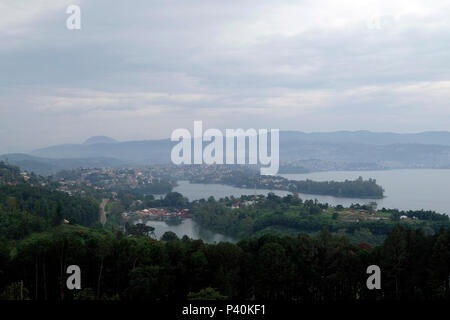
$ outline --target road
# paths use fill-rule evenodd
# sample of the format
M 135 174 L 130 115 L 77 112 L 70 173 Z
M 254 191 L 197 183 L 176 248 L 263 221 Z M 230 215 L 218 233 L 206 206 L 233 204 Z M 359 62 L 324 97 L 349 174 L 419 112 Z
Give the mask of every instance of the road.
M 103 199 L 100 205 L 100 223 L 103 225 L 105 225 L 107 220 L 106 215 L 105 208 L 109 200 L 107 199 Z

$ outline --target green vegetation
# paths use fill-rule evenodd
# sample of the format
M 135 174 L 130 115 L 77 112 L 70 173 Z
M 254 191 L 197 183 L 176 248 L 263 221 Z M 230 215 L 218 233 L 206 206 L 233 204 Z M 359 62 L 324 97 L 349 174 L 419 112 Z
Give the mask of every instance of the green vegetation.
M 201 225 L 226 234 L 234 234 L 247 238 L 235 244 L 230 243 L 206 244 L 200 240 L 192 240 L 185 236 L 180 239 L 172 232 L 165 233 L 159 242 L 149 237 L 155 229 L 144 224 L 126 225 L 123 231 L 107 224 L 104 228 L 98 222 L 99 202 L 87 197 L 73 196 L 44 187 L 17 182 L 12 186 L 8 182 L 0 187 L 0 300 L 47 300 L 60 301 L 83 300 L 211 300 L 234 299 L 291 300 L 315 300 L 450 299 L 450 234 L 448 218 L 433 212 L 421 211 L 400 212 L 384 209 L 377 211 L 373 204 L 363 206 L 355 205 L 350 208 L 333 207 L 313 201 L 303 201 L 294 194 L 281 198 L 269 193 L 267 197 L 214 200 L 214 198 L 190 203 L 179 193 L 170 193 L 163 199 L 145 198 L 141 203 L 171 207 L 190 207 L 193 216 Z M 82 290 L 68 290 L 65 285 L 66 269 L 70 265 L 78 265 L 82 271 Z M 382 290 L 371 290 L 366 287 L 367 267 L 373 264 L 379 265 L 382 271 Z M 115 218 L 125 206 L 120 201 L 107 205 Z M 374 247 L 362 240 L 381 235 L 385 239 Z M 378 221 L 365 221 L 369 217 L 386 219 Z M 7 168 L 2 176 L 14 177 Z M 133 200 L 130 206 L 141 205 Z M 356 218 L 359 222 L 348 222 Z
M 384 209 L 377 211 L 371 206 L 367 205 L 363 206 L 355 205 L 346 210 L 341 206 L 333 207 L 310 200 L 303 201 L 295 195 L 289 195 L 285 197 L 279 197 L 272 193 L 266 197 L 260 196 L 256 198 L 252 196 L 244 196 L 239 199 L 233 199 L 225 198 L 215 202 L 214 198 L 195 202 L 192 207 L 191 213 L 195 221 L 203 227 L 223 234 L 242 239 L 252 236 L 258 236 L 270 233 L 281 235 L 297 235 L 300 231 L 312 234 L 327 228 L 330 232 L 345 235 L 355 243 L 364 241 L 373 245 L 382 243 L 387 234 L 391 231 L 395 224 L 399 223 L 407 229 L 417 229 L 428 230 L 433 233 L 438 232 L 442 227 L 450 228 L 450 221 L 448 216 L 429 211 L 417 211 L 401 212 L 397 210 Z M 396 218 L 403 215 L 411 218 L 400 221 Z M 239 208 L 232 208 L 233 204 L 240 204 Z
M 8 238 L 17 239 L 25 236 L 33 232 L 37 232 L 46 230 L 52 226 L 56 226 L 60 224 L 66 219 L 68 223 L 75 224 L 79 224 L 85 226 L 93 226 L 98 220 L 99 202 L 89 196 L 71 196 L 64 192 L 56 191 L 53 187 L 45 178 L 24 172 L 20 174 L 20 168 L 0 162 L 0 238 L 4 237 Z
M 9 239 L 20 239 L 34 232 L 39 232 L 47 230 L 53 226 L 63 223 L 64 219 L 73 224 L 77 223 L 86 226 L 91 226 L 98 221 L 99 203 L 92 199 L 76 197 L 72 197 L 62 192 L 55 191 L 42 187 L 33 187 L 26 184 L 21 184 L 14 186 L 5 185 L 0 187 L 0 238 L 5 237 Z
M 7 185 L 12 185 L 24 183 L 30 184 L 30 185 L 43 183 L 47 182 L 43 178 L 36 175 L 32 173 L 25 173 L 21 174 L 19 167 L 11 165 L 0 160 L 0 185 L 9 184 Z
M 325 230 L 313 237 L 303 234 L 293 237 L 269 235 L 244 240 L 236 244 L 226 243 L 206 244 L 199 240 L 181 239 L 170 237 L 170 241 L 159 242 L 143 236 L 134 236 L 75 226 L 61 225 L 50 231 L 31 235 L 14 243 L 0 242 L 0 293 L 3 299 L 20 299 L 20 291 L 23 299 L 44 300 L 89 300 L 93 299 L 154 300 L 215 299 L 319 300 L 416 299 L 449 299 L 450 233 L 443 230 L 435 235 L 426 236 L 420 231 L 407 230 L 399 226 L 395 227 L 381 246 L 372 249 L 367 245 L 354 245 L 342 237 L 334 236 Z M 81 267 L 83 291 L 70 291 L 65 288 L 65 268 L 73 263 Z M 366 267 L 372 264 L 380 265 L 383 275 L 383 285 L 381 290 L 370 291 L 366 287 Z
M 11 166 L 2 161 L 0 161 L 0 184 L 11 183 L 16 182 L 20 180 L 23 182 L 23 178 L 21 177 L 19 168 L 14 166 Z

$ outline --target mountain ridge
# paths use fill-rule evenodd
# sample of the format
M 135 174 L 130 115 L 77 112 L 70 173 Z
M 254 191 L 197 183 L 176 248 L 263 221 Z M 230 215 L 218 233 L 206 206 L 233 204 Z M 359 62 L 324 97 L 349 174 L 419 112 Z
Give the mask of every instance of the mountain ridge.
M 379 133 L 367 131 L 347 131 L 307 133 L 298 131 L 280 131 L 280 158 L 281 168 L 292 170 L 296 172 L 311 171 L 343 170 L 360 170 L 406 168 L 450 168 L 450 132 L 442 131 L 431 131 L 414 134 L 384 133 Z M 82 167 L 103 167 L 166 164 L 171 164 L 170 156 L 172 148 L 178 142 L 173 142 L 169 139 L 124 141 L 119 141 L 103 136 L 88 138 L 85 142 L 78 144 L 63 144 L 37 149 L 28 154 L 8 154 L 0 155 L 0 161 L 8 158 L 11 163 L 17 165 L 26 170 L 42 174 L 51 174 L 58 170 Z
M 0 155 L 0 160 L 18 166 L 23 170 L 42 175 L 48 175 L 56 173 L 57 171 L 82 167 L 113 167 L 126 165 L 126 163 L 117 159 L 101 157 L 97 158 L 84 158 L 72 159 L 68 158 L 58 159 L 53 159 L 33 156 L 28 154 L 18 153 L 13 153 L 11 154 L 6 154 Z
M 118 141 L 113 138 L 106 136 L 92 136 L 83 142 L 84 145 L 94 144 L 103 143 L 117 143 Z

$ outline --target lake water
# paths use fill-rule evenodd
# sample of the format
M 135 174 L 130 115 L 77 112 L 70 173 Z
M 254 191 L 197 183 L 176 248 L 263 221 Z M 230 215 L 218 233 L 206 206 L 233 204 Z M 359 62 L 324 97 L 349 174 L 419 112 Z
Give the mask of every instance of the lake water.
M 317 181 L 336 181 L 353 180 L 361 176 L 365 179 L 372 178 L 385 189 L 385 198 L 376 200 L 371 199 L 341 198 L 320 195 L 298 194 L 303 199 L 316 199 L 320 202 L 335 205 L 340 204 L 347 207 L 354 203 L 364 204 L 374 201 L 378 203 L 378 208 L 395 208 L 403 210 L 432 210 L 442 213 L 450 214 L 450 170 L 432 169 L 403 169 L 401 170 L 375 171 L 340 171 L 320 172 L 304 174 L 284 174 L 283 177 L 294 180 L 304 180 L 309 179 Z M 262 189 L 247 189 L 218 184 L 197 184 L 186 181 L 179 181 L 174 191 L 181 193 L 191 201 L 213 196 L 217 199 L 227 196 L 239 197 L 243 195 L 265 194 L 273 192 L 281 197 L 291 193 L 286 191 L 274 191 Z M 180 238 L 184 235 L 210 243 L 225 241 L 235 242 L 235 239 L 200 228 L 192 219 L 184 219 L 180 225 L 169 225 L 162 221 L 148 221 L 147 225 L 155 227 L 155 235 L 159 238 L 167 231 L 174 231 Z
M 218 184 L 204 184 L 190 183 L 187 181 L 178 181 L 178 185 L 173 191 L 181 193 L 191 201 L 202 199 L 206 199 L 211 196 L 218 200 L 219 199 L 228 196 L 240 197 L 242 195 L 252 195 L 256 194 L 258 195 L 262 194 L 267 195 L 270 191 L 280 196 L 285 196 L 291 193 L 287 191 L 280 191 L 261 189 L 253 189 L 239 188 L 226 185 Z
M 302 180 L 309 179 L 317 181 L 323 181 L 332 180 L 336 181 L 353 180 L 361 176 L 365 179 L 372 178 L 385 189 L 385 198 L 376 200 L 378 207 L 395 208 L 403 210 L 434 210 L 441 213 L 450 214 L 450 169 L 403 169 L 399 170 L 375 171 L 340 171 L 320 172 L 304 174 L 284 174 L 283 177 L 294 180 Z M 255 190 L 240 188 L 218 184 L 192 184 L 187 181 L 180 181 L 174 191 L 181 193 L 191 201 L 212 196 L 217 199 L 228 196 L 254 195 Z M 341 198 L 318 195 L 299 194 L 302 199 L 316 199 L 320 202 L 336 205 L 340 204 L 346 206 L 357 203 L 365 204 L 375 200 L 371 199 Z M 275 191 L 256 189 L 257 194 L 265 194 L 273 192 L 281 197 L 290 193 L 286 191 Z
M 151 226 L 155 228 L 154 234 L 158 240 L 165 232 L 170 231 L 174 232 L 180 239 L 185 235 L 192 239 L 200 239 L 207 243 L 216 243 L 223 241 L 232 242 L 236 242 L 236 239 L 226 236 L 207 230 L 200 228 L 196 222 L 189 218 L 187 219 L 182 219 L 180 224 L 172 225 L 174 224 L 168 224 L 163 221 L 147 221 L 145 225 Z
M 340 171 L 320 172 L 305 174 L 286 174 L 281 176 L 294 180 L 302 180 L 309 179 L 317 181 L 325 181 L 334 180 L 336 181 L 353 180 L 361 176 L 365 179 L 371 178 L 376 179 L 377 183 L 383 187 L 385 191 L 385 198 L 376 201 L 379 207 L 394 208 L 405 210 L 415 210 L 419 209 L 432 210 L 442 213 L 450 214 L 450 169 L 401 169 L 397 170 L 377 171 Z M 351 203 L 366 203 L 374 200 L 342 199 L 331 197 L 324 197 L 316 196 L 319 201 L 323 200 L 333 205 L 337 204 L 348 205 Z
M 173 191 L 180 193 L 191 201 L 202 199 L 206 199 L 211 196 L 213 196 L 217 199 L 223 198 L 227 196 L 232 196 L 239 197 L 246 194 L 253 195 L 254 193 L 267 195 L 270 191 L 280 196 L 284 196 L 291 193 L 286 191 L 275 191 L 259 189 L 252 189 L 238 188 L 230 186 L 218 184 L 200 184 L 190 183 L 187 181 L 178 181 L 178 185 Z M 237 239 L 225 236 L 199 227 L 197 223 L 191 219 L 183 219 L 181 224 L 177 225 L 169 225 L 163 221 L 147 221 L 146 224 L 155 228 L 155 236 L 159 239 L 165 232 L 170 231 L 175 232 L 179 238 L 183 237 L 185 235 L 193 239 L 201 239 L 205 242 L 210 243 L 225 241 L 232 242 L 237 242 Z M 156 199 L 165 195 L 155 195 Z

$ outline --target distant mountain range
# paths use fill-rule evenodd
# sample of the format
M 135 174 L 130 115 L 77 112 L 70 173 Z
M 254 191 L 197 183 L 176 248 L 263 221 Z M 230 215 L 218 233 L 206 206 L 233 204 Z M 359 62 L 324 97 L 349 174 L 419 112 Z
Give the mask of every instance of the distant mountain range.
M 450 132 L 426 132 L 413 134 L 381 133 L 365 131 L 343 131 L 324 133 L 308 133 L 293 131 L 280 131 L 280 151 L 281 171 L 301 172 L 308 171 L 337 170 L 361 170 L 403 168 L 450 168 Z M 79 167 L 103 167 L 133 165 L 146 165 L 170 163 L 170 155 L 172 147 L 176 144 L 168 139 L 119 142 L 109 137 L 100 136 L 89 139 L 83 143 L 58 145 L 36 150 L 29 155 L 19 154 L 9 154 L 0 156 L 0 160 L 7 158 L 10 163 L 18 165 L 24 169 L 42 174 L 64 169 Z
M 170 161 L 170 154 L 173 144 L 169 139 L 161 140 L 133 141 L 121 142 L 108 142 L 90 143 L 91 139 L 82 144 L 69 144 L 53 146 L 46 148 L 36 150 L 31 153 L 34 156 L 57 159 L 70 158 L 113 158 L 124 162 L 128 162 L 138 164 L 167 163 Z
M 42 175 L 49 175 L 62 170 L 77 168 L 112 167 L 116 167 L 125 165 L 124 162 L 117 159 L 109 158 L 93 158 L 53 159 L 40 157 L 24 154 L 5 154 L 0 156 L 0 161 L 5 161 L 11 164 L 18 166 L 23 170 L 36 173 Z
M 88 145 L 102 143 L 117 143 L 118 141 L 112 138 L 104 136 L 95 136 L 88 139 L 83 143 L 86 145 Z

